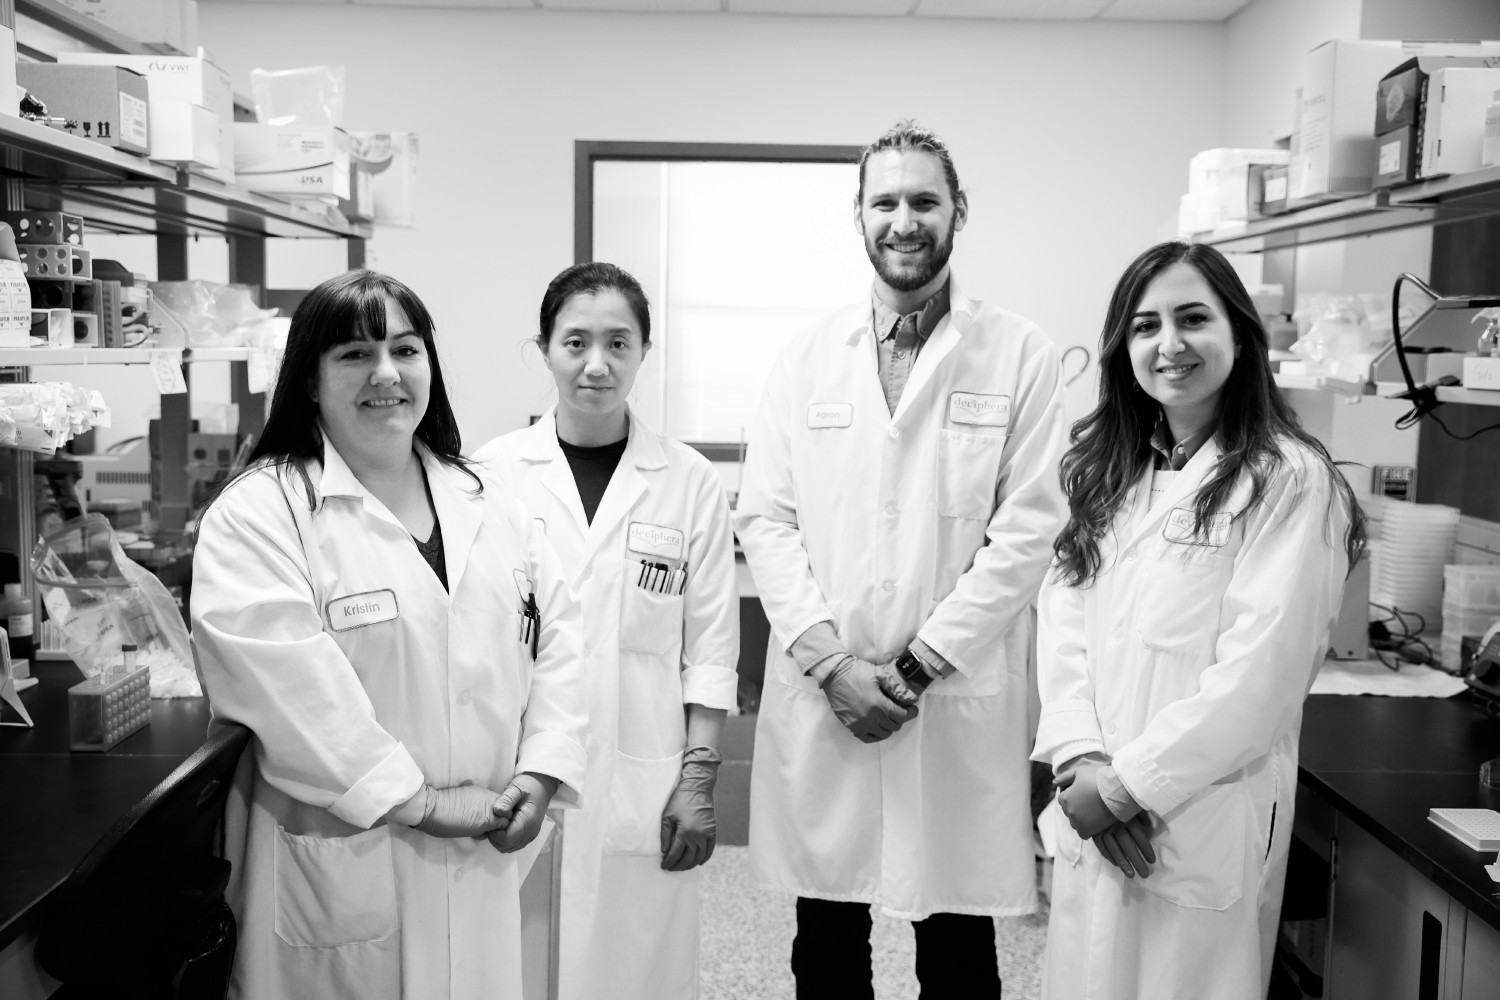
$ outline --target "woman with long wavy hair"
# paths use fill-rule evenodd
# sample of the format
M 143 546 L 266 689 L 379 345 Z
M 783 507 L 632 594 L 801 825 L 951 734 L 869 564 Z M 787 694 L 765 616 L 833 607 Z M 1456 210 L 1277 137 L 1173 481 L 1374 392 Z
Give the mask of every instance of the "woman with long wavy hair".
M 1265 996 L 1290 837 L 1302 703 L 1322 658 L 1348 570 L 1363 552 L 1364 515 L 1325 447 L 1303 429 L 1273 383 L 1264 331 L 1244 286 L 1223 256 L 1211 247 L 1172 242 L 1151 247 L 1132 262 L 1114 289 L 1101 339 L 1099 403 L 1075 426 L 1060 470 L 1071 513 L 1039 600 L 1039 682 L 1043 704 L 1034 757 L 1055 767 L 1061 808 L 1043 995 L 1058 998 L 1194 997 L 1249 1000 Z

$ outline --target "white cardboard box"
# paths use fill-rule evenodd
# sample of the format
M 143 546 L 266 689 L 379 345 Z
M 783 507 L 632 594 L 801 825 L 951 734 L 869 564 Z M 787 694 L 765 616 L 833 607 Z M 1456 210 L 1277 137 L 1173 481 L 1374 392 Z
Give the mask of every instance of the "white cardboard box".
M 1476 57 L 1500 56 L 1500 42 L 1439 42 L 1357 41 L 1339 40 L 1322 43 L 1306 55 L 1303 65 L 1297 139 L 1290 172 L 1290 197 L 1295 200 L 1318 201 L 1360 194 L 1370 190 L 1376 162 L 1375 111 L 1379 80 L 1409 58 L 1423 55 Z
M 349 197 L 349 176 L 350 162 L 348 136 L 343 130 L 329 127 L 278 126 L 255 123 L 233 123 L 235 180 L 238 185 L 251 190 L 288 195 Z
M 1211 218 L 1209 229 L 1224 221 L 1245 221 L 1248 217 L 1247 187 L 1250 164 L 1284 165 L 1289 163 L 1290 154 L 1288 150 L 1265 149 L 1216 148 L 1198 152 L 1189 162 L 1189 192 L 1202 199 L 1201 203 Z
M 1462 380 L 1464 388 L 1483 390 L 1500 390 L 1500 357 L 1484 356 L 1465 356 L 1463 364 L 1463 375 Z
M 227 128 L 223 118 L 204 108 L 187 102 L 151 100 L 150 105 L 150 158 L 154 160 L 187 164 L 192 163 L 211 168 L 221 166 L 222 134 Z
M 1428 83 L 1428 96 L 1423 108 L 1422 147 L 1418 176 L 1423 177 L 1462 173 L 1478 169 L 1482 165 L 1485 113 L 1494 91 L 1500 84 L 1500 69 L 1460 68 L 1441 68 L 1432 73 Z
M 152 102 L 162 101 L 185 102 L 205 108 L 227 121 L 234 121 L 232 81 L 229 74 L 206 59 L 194 56 L 136 55 L 99 53 L 63 52 L 58 55 L 58 62 L 65 63 L 119 65 L 146 76 Z

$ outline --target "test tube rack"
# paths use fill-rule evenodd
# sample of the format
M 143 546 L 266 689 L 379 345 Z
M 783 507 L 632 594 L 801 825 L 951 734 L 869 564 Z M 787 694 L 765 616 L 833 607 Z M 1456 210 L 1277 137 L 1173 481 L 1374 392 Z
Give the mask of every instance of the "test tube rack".
M 70 749 L 76 752 L 105 752 L 150 723 L 150 698 L 149 667 L 144 666 L 122 675 L 107 670 L 68 689 Z

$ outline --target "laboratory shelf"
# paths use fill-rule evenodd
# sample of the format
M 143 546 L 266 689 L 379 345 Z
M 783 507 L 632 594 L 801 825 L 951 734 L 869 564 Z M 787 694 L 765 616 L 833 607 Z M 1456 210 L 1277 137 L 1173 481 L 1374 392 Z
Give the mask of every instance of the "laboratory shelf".
M 1191 236 L 1194 241 L 1210 244 L 1226 252 L 1260 252 L 1327 242 L 1421 226 L 1434 225 L 1500 214 L 1500 166 L 1494 166 L 1308 207 L 1284 214 L 1247 222 L 1226 223 L 1212 231 Z
M 6 153 L 5 173 L 11 178 L 58 183 L 136 184 L 151 185 L 174 183 L 178 174 L 175 168 L 153 162 L 141 157 L 119 151 L 98 142 L 9 114 L 0 113 L 0 145 Z
M 246 361 L 251 353 L 248 347 L 227 347 L 183 350 L 170 348 L 147 349 L 137 348 L 20 348 L 0 349 L 0 369 L 42 366 L 135 365 L 151 363 L 153 356 L 163 351 L 179 354 L 184 364 L 214 361 L 225 362 Z
M 1460 386 L 1438 386 L 1436 390 L 1436 397 L 1440 402 L 1473 405 L 1500 406 L 1500 391 L 1467 389 Z M 1378 394 L 1383 397 L 1393 397 L 1405 390 L 1405 385 L 1398 383 L 1380 383 L 1377 387 Z
M 1334 392 L 1348 396 L 1372 395 L 1375 391 L 1374 385 L 1367 383 L 1357 383 L 1321 376 L 1287 374 L 1275 373 L 1274 378 L 1276 385 L 1284 389 L 1292 389 Z

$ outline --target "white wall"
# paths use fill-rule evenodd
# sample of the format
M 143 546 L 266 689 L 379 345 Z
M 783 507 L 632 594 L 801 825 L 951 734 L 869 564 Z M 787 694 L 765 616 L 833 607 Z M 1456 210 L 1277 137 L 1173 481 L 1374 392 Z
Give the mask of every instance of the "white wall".
M 249 70 L 331 63 L 348 67 L 348 126 L 416 131 L 422 140 L 420 231 L 381 230 L 373 244 L 375 265 L 411 283 L 437 316 L 461 426 L 470 447 L 519 425 L 552 395 L 533 352 L 522 353 L 546 281 L 572 261 L 573 141 L 580 139 L 864 144 L 901 116 L 917 116 L 948 138 L 971 199 L 971 225 L 958 237 L 955 264 L 968 289 L 1036 319 L 1061 344 L 1094 345 L 1111 285 L 1125 265 L 1174 215 L 1191 153 L 1222 142 L 1224 26 L 699 15 L 628 15 L 218 3 L 200 5 L 202 39 L 247 95 Z M 742 224 L 797 233 L 796 205 L 746 205 Z M 1079 416 L 1091 401 L 1092 389 L 1081 379 L 1069 406 Z M 851 226 L 849 254 L 863 252 Z

